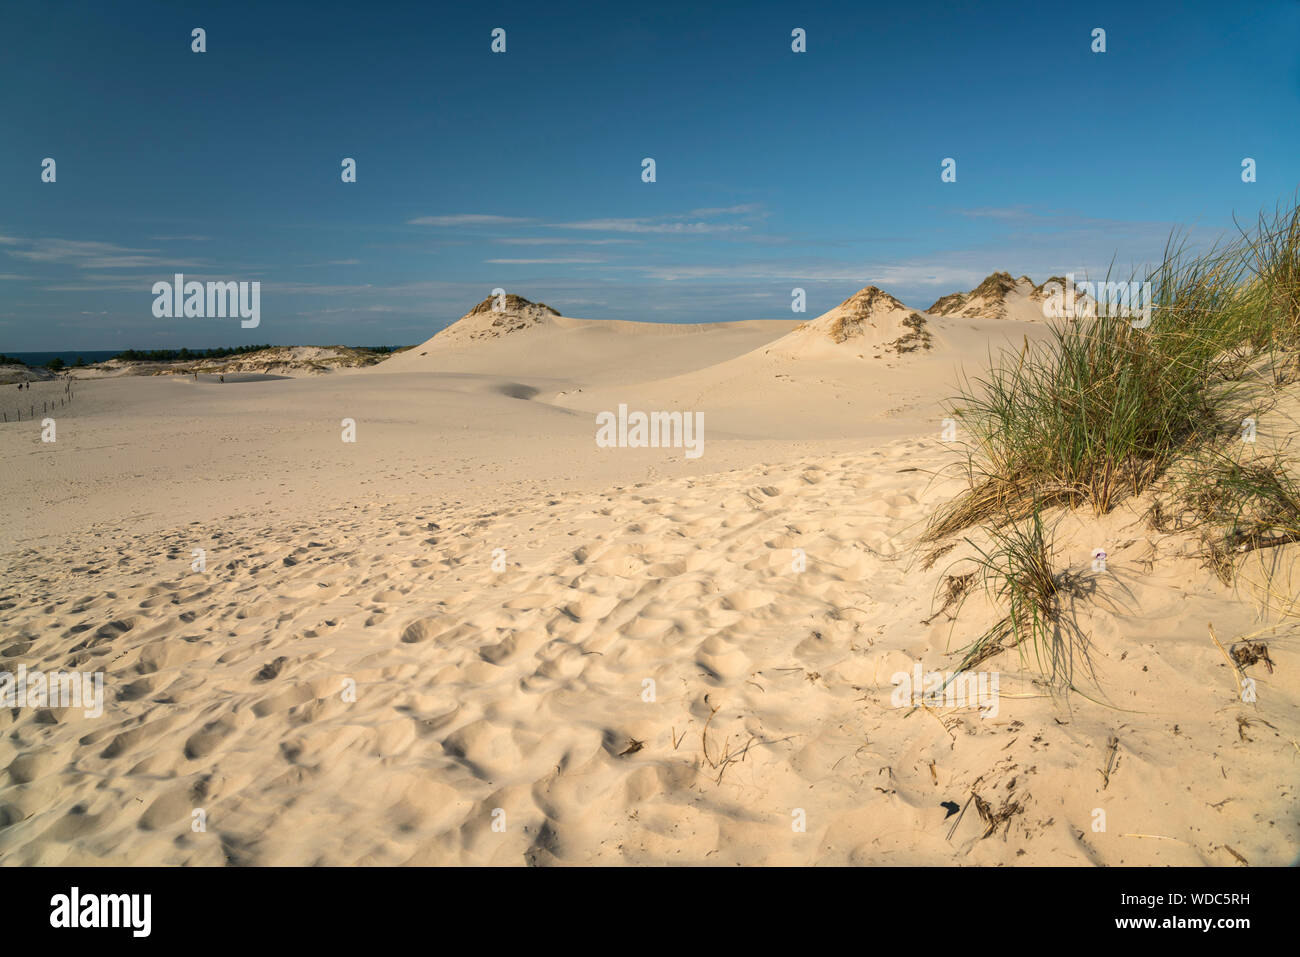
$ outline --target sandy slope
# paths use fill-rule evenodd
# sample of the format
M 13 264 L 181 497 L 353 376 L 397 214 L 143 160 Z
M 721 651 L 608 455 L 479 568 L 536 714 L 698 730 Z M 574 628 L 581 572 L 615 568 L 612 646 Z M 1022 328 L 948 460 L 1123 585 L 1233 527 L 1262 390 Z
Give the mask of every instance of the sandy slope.
M 372 371 L 386 373 L 409 372 L 519 376 L 563 387 L 659 379 L 689 369 L 706 368 L 769 343 L 799 324 L 797 320 L 765 320 L 687 325 L 553 317 L 545 326 L 527 327 L 499 337 L 475 340 L 454 337 L 442 342 L 442 334 L 421 345 L 387 359 Z
M 958 365 L 977 370 L 991 344 L 1030 334 L 1009 320 L 933 320 L 931 350 L 875 359 L 852 352 L 812 359 L 766 349 L 795 325 L 666 330 L 560 317 L 542 327 L 329 378 L 204 383 L 146 378 L 85 383 L 50 446 L 29 422 L 0 429 L 4 496 L 0 650 L 7 667 L 103 669 L 109 694 L 103 717 L 33 708 L 0 710 L 0 863 L 1070 863 L 1279 864 L 1300 854 L 1295 798 L 1300 762 L 1300 669 L 1291 628 L 1268 638 L 1276 672 L 1253 665 L 1260 702 L 1245 706 L 1205 625 L 1226 641 L 1261 627 L 1251 594 L 1224 589 L 1178 536 L 1154 534 L 1133 510 L 1062 521 L 1056 558 L 1092 586 L 1078 613 L 1101 690 L 1061 701 L 1021 674 L 1014 651 L 987 665 L 1002 671 L 1000 710 L 892 707 L 894 672 L 952 666 L 954 649 L 990 623 L 995 611 L 979 596 L 951 623 L 931 602 L 959 549 L 924 570 L 911 547 L 924 518 L 958 486 L 936 476 L 958 453 L 938 440 L 937 404 Z M 709 436 L 705 457 L 687 461 L 679 449 L 595 449 L 592 411 L 615 401 L 704 410 Z M 357 444 L 339 441 L 341 417 L 358 420 Z M 1007 818 L 986 836 L 979 803 Z M 1110 553 L 1107 573 L 1088 568 L 1096 546 Z M 190 571 L 194 547 L 206 549 L 206 571 Z M 207 831 L 190 829 L 194 808 L 206 812 Z
M 860 436 L 890 437 L 940 432 L 944 402 L 962 370 L 977 375 L 992 350 L 1020 347 L 1026 339 L 1037 340 L 1047 333 L 1044 324 L 1009 320 L 937 319 L 909 310 L 898 312 L 886 307 L 880 330 L 838 341 L 829 334 L 839 316 L 833 311 L 740 355 L 677 374 L 639 381 L 602 383 L 556 397 L 555 404 L 594 412 L 624 403 L 636 408 L 706 410 L 710 427 L 730 435 L 794 440 Z M 901 321 L 910 314 L 923 317 L 929 346 L 901 353 L 884 346 L 910 334 Z

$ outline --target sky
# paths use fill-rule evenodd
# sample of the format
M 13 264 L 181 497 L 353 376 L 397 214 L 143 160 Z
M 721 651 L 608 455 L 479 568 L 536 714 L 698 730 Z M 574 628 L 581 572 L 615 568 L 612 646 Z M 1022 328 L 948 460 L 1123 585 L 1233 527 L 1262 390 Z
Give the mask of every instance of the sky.
M 1293 197 L 1300 182 L 1300 1 L 958 4 L 784 3 L 250 3 L 11 3 L 0 31 L 0 352 L 232 346 L 251 343 L 380 345 L 420 343 L 499 287 L 574 316 L 676 322 L 791 318 L 792 288 L 806 289 L 808 318 L 874 283 L 918 309 L 999 269 L 1035 278 L 1134 269 L 1160 255 L 1173 228 L 1203 244 Z M 152 287 L 178 273 L 188 280 L 261 282 L 261 325 L 249 330 L 230 318 L 155 318 Z M 206 30 L 206 53 L 192 52 L 192 29 Z M 356 160 L 356 182 L 342 182 L 343 158 Z M 793 29 L 806 30 L 806 53 L 791 50 Z M 956 160 L 956 181 L 941 181 L 943 159 Z M 493 29 L 505 29 L 505 53 L 491 51 Z M 1092 52 L 1094 28 L 1105 29 L 1105 53 Z M 44 158 L 55 159 L 55 182 L 41 181 Z M 1245 157 L 1255 159 L 1255 182 L 1241 181 Z M 643 182 L 644 158 L 655 159 L 655 182 Z

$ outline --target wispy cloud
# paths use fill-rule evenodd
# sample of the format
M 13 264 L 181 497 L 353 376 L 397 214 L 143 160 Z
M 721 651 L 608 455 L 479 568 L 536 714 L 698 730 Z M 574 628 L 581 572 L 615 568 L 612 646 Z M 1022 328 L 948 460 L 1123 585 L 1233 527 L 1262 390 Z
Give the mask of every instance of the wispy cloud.
M 596 259 L 569 257 L 559 258 L 508 258 L 486 259 L 485 263 L 492 264 L 536 265 L 545 264 L 555 265 L 560 264 L 595 264 L 607 262 L 603 259 Z
M 721 215 L 752 215 L 764 212 L 761 204 L 752 203 L 723 207 L 708 207 L 693 210 L 686 215 L 692 217 L 709 217 Z
M 849 263 L 766 261 L 745 263 L 650 265 L 633 268 L 650 278 L 672 282 L 686 280 L 727 280 L 782 281 L 796 284 L 811 282 L 839 282 L 857 286 L 876 285 L 888 288 L 893 286 L 970 288 L 988 273 L 970 265 L 957 265 L 947 262 L 875 263 Z
M 675 221 L 665 221 L 647 218 L 607 218 L 570 222 L 547 224 L 550 228 L 648 234 L 675 235 L 696 235 L 745 231 L 750 228 L 746 224 Z
M 572 245 L 583 245 L 588 246 L 637 244 L 639 240 L 618 238 L 584 239 L 556 237 L 532 237 L 530 238 L 499 238 L 494 241 L 501 244 L 541 246 Z
M 455 214 L 451 215 L 429 216 L 415 218 L 407 221 L 407 225 L 435 226 L 502 225 L 528 223 L 531 219 L 487 214 Z
M 56 239 L 40 239 L 27 241 L 19 240 L 17 244 L 27 243 L 28 249 L 9 249 L 9 256 L 31 262 L 53 264 L 66 264 L 85 269 L 130 269 L 188 267 L 202 264 L 201 260 L 182 261 L 157 255 L 157 250 L 125 247 L 106 242 Z
M 743 233 L 751 229 L 748 223 L 731 221 L 723 222 L 715 221 L 720 217 L 753 217 L 762 213 L 761 205 L 752 203 L 722 207 L 708 207 L 695 209 L 685 214 L 671 214 L 648 217 L 611 217 L 545 224 L 548 228 L 668 236 L 684 236 Z
M 1025 206 L 1015 206 L 1013 207 L 986 207 L 970 209 L 960 209 L 954 210 L 958 215 L 968 218 L 1006 220 L 1031 220 L 1041 217 Z

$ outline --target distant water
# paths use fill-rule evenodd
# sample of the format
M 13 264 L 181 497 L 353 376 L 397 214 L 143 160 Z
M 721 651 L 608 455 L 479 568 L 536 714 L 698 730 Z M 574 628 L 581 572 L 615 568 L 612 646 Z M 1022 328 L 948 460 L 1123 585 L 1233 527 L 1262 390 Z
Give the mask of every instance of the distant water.
M 78 357 L 82 358 L 86 364 L 107 360 L 122 350 L 95 351 L 28 352 L 5 353 L 22 361 L 30 367 L 38 367 L 43 366 L 57 357 L 62 359 L 66 366 L 72 366 L 76 364 Z

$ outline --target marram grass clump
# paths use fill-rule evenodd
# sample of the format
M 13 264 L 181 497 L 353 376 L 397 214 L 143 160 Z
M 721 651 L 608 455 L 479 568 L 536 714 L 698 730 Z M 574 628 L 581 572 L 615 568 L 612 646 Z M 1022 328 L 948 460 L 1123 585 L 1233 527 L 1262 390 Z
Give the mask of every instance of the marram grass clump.
M 1277 388 L 1300 377 L 1300 210 L 1293 206 L 1262 217 L 1256 228 L 1202 254 L 1189 254 L 1185 243 L 1171 239 L 1161 263 L 1148 275 L 1154 308 L 1148 325 L 1129 315 L 1084 315 L 1055 322 L 1047 340 L 996 354 L 985 374 L 964 380 L 949 410 L 970 438 L 965 463 L 969 489 L 934 515 L 921 538 L 933 546 L 926 567 L 952 545 L 944 542 L 964 530 L 982 526 L 990 545 L 976 546 L 976 569 L 1004 616 L 967 647 L 960 669 L 967 669 L 1009 647 L 1033 647 L 1038 668 L 1056 684 L 1072 686 L 1074 667 L 1084 650 L 1084 636 L 1064 613 L 1064 602 L 1078 593 L 1077 581 L 1051 567 L 1042 516 L 1053 507 L 1090 508 L 1100 515 L 1158 485 L 1202 528 L 1206 555 L 1223 576 L 1235 554 L 1300 540 L 1300 484 L 1283 456 L 1239 462 L 1225 452 L 1244 422 L 1270 409 Z
M 1300 342 L 1300 214 L 1294 209 L 1262 223 L 1258 232 L 1196 257 L 1171 240 L 1162 263 L 1149 275 L 1154 303 L 1152 322 L 1142 329 L 1128 316 L 1098 315 L 1056 321 L 1046 341 L 999 353 L 985 374 L 964 381 L 949 410 L 971 438 L 967 462 L 970 490 L 935 516 L 924 537 L 935 542 L 973 525 L 1027 517 L 1036 501 L 1043 505 L 1089 506 L 1100 514 L 1151 486 L 1179 457 L 1216 440 L 1262 406 L 1258 358 L 1267 354 L 1272 368 L 1294 361 Z

